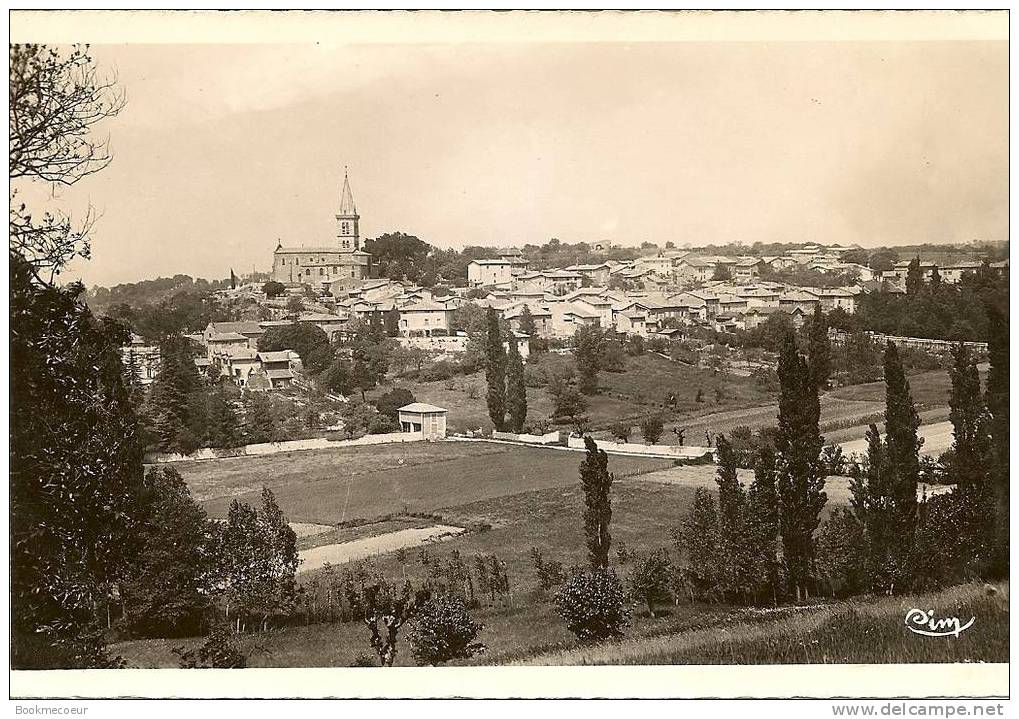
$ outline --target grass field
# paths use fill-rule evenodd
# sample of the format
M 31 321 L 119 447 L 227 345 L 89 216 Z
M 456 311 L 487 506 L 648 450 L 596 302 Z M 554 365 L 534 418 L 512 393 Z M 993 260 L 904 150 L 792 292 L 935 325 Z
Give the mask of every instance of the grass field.
M 1004 662 L 1009 659 L 1009 622 L 1008 583 L 993 586 L 978 584 L 963 585 L 919 596 L 871 597 L 809 609 L 790 609 L 773 612 L 739 610 L 718 618 L 720 625 L 683 631 L 651 638 L 631 639 L 589 647 L 544 653 L 529 659 L 526 663 L 544 665 L 633 664 L 758 664 Z M 974 625 L 957 637 L 927 637 L 911 633 L 904 623 L 905 614 L 913 607 L 936 608 L 937 617 L 957 616 L 963 623 L 975 616 Z
M 544 488 L 575 485 L 582 453 L 475 442 L 454 442 L 450 441 L 304 451 L 266 456 L 182 463 L 176 466 L 211 516 L 225 516 L 232 499 L 257 504 L 262 485 L 270 488 L 290 521 L 332 524 L 408 512 L 431 512 L 460 504 Z M 671 461 L 639 458 L 620 458 L 613 460 L 613 470 L 622 475 L 656 470 L 670 465 Z
M 715 375 L 712 370 L 690 367 L 650 353 L 639 357 L 627 357 L 626 371 L 622 373 L 600 372 L 599 377 L 600 393 L 588 398 L 590 421 L 595 428 L 605 428 L 621 418 L 639 418 L 650 410 L 665 411 L 670 395 L 676 395 L 676 407 L 667 409 L 669 414 L 701 413 L 748 407 L 774 400 L 774 394 L 762 391 L 752 379 L 731 375 Z M 451 432 L 480 428 L 487 430 L 492 429 L 485 401 L 485 380 L 483 372 L 439 382 L 396 381 L 394 385 L 410 390 L 417 400 L 449 409 L 448 422 Z M 551 415 L 552 405 L 544 388 L 527 388 L 528 420 L 546 419 Z M 696 402 L 697 389 L 703 389 L 703 403 Z M 714 390 L 721 388 L 721 401 Z
M 935 370 L 909 375 L 908 379 L 913 400 L 919 410 L 947 406 L 951 390 L 951 382 L 948 372 L 944 370 Z M 885 398 L 885 386 L 883 381 L 874 382 L 837 388 L 828 394 L 834 397 L 849 400 L 866 401 L 883 403 Z M 979 365 L 982 381 L 986 381 L 987 364 Z

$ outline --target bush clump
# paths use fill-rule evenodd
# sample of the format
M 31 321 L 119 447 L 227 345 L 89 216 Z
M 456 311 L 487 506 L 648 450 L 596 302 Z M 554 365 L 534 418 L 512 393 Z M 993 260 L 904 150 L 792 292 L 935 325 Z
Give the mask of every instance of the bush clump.
M 434 666 L 456 659 L 467 659 L 485 650 L 484 644 L 475 641 L 483 626 L 473 621 L 469 613 L 467 604 L 462 596 L 454 594 L 446 594 L 431 599 L 422 606 L 409 635 L 413 655 L 417 664 Z
M 583 642 L 593 642 L 622 635 L 629 622 L 630 610 L 624 585 L 612 569 L 582 570 L 574 573 L 555 596 L 555 603 L 569 630 Z

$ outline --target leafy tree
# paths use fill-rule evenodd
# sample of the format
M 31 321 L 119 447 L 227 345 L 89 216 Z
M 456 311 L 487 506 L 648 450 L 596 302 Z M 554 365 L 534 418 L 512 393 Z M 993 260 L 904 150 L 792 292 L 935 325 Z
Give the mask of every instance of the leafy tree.
M 540 550 L 536 547 L 532 547 L 530 553 L 540 587 L 546 591 L 562 584 L 565 580 L 565 573 L 561 562 L 554 560 L 545 560 Z
M 179 666 L 183 669 L 209 668 L 220 669 L 241 669 L 247 667 L 247 657 L 237 649 L 232 639 L 232 634 L 228 625 L 222 624 L 214 627 L 203 644 L 191 650 L 185 650 L 181 647 L 174 647 L 171 652 L 179 657 Z
M 332 362 L 320 376 L 318 380 L 322 388 L 329 392 L 345 395 L 351 391 L 352 369 L 350 361 L 342 357 L 337 357 Z
M 411 645 L 413 654 L 418 665 L 436 666 L 457 659 L 467 659 L 485 650 L 484 644 L 475 641 L 483 626 L 471 618 L 466 601 L 459 594 L 447 594 L 428 600 L 418 612 L 408 637 Z
M 96 320 L 81 299 L 83 288 L 79 283 L 63 288 L 40 286 L 30 263 L 12 251 L 9 270 L 10 371 L 15 380 L 10 387 L 10 509 L 11 663 L 16 668 L 83 668 L 109 665 L 95 611 L 108 603 L 111 585 L 139 548 L 132 539 L 133 521 L 142 481 L 142 453 L 138 425 L 123 374 L 119 348 L 129 341 L 121 326 Z
M 672 577 L 672 564 L 667 550 L 663 548 L 654 551 L 643 557 L 638 557 L 628 577 L 631 592 L 635 598 L 646 604 L 649 614 L 654 617 L 654 603 L 669 599 L 669 588 Z
M 534 318 L 528 306 L 524 305 L 518 320 L 519 331 L 532 337 L 536 336 L 536 326 Z
M 632 431 L 632 425 L 624 421 L 621 421 L 614 423 L 610 429 L 613 437 L 623 443 L 629 442 L 628 441 Z
M 395 659 L 399 632 L 403 625 L 414 617 L 430 598 L 426 590 L 413 590 L 409 582 L 405 582 L 399 590 L 383 577 L 377 577 L 370 581 L 348 590 L 347 600 L 354 613 L 362 619 L 369 631 L 369 642 L 378 656 L 381 666 L 391 667 Z
M 489 416 L 495 426 L 496 430 L 502 431 L 504 427 L 506 407 L 506 387 L 505 383 L 506 367 L 506 355 L 503 348 L 501 330 L 498 316 L 494 308 L 489 307 L 486 316 L 485 365 L 486 382 L 488 387 L 486 398 Z
M 168 637 L 192 635 L 203 628 L 211 607 L 211 597 L 217 570 L 216 526 L 193 500 L 187 486 L 175 468 L 166 466 L 152 469 L 146 474 L 140 501 L 143 512 L 136 516 L 137 526 L 135 539 L 141 551 L 127 569 L 125 580 L 120 583 L 120 593 L 127 611 L 125 618 L 130 629 L 136 635 L 146 637 Z
M 889 249 L 879 249 L 870 254 L 868 265 L 874 272 L 883 272 L 893 270 L 895 265 L 899 260 L 899 255 L 895 250 Z
M 393 308 L 387 312 L 384 317 L 384 326 L 387 337 L 396 337 L 399 333 L 399 326 L 400 314 L 397 309 Z
M 808 356 L 808 364 L 812 379 L 819 392 L 825 389 L 831 373 L 832 362 L 831 355 L 831 345 L 828 333 L 828 323 L 818 304 L 808 326 L 807 348 Z
M 582 642 L 593 642 L 622 635 L 629 622 L 630 609 L 627 600 L 625 588 L 613 570 L 608 568 L 576 570 L 555 595 L 555 603 L 568 628 Z
M 854 513 L 846 508 L 836 508 L 821 526 L 816 542 L 816 560 L 819 577 L 827 584 L 832 595 L 840 594 L 854 594 L 865 587 L 866 551 L 864 529 Z
M 718 545 L 720 556 L 717 564 L 722 569 L 721 588 L 723 592 L 746 597 L 750 595 L 756 582 L 754 548 L 751 544 L 752 537 L 747 512 L 747 499 L 745 490 L 738 478 L 736 457 L 725 435 L 719 435 L 716 445 L 717 453 L 717 463 L 716 482 L 719 490 L 718 505 Z
M 207 394 L 207 412 L 208 426 L 205 444 L 210 447 L 221 448 L 228 448 L 237 446 L 240 442 L 240 429 L 238 417 L 231 402 L 224 392 L 220 391 Z
M 732 281 L 732 273 L 729 267 L 725 265 L 719 264 L 714 269 L 712 276 L 712 281 Z
M 65 214 L 46 212 L 37 218 L 18 198 L 15 183 L 37 181 L 48 184 L 69 186 L 104 169 L 113 160 L 107 142 L 99 142 L 90 134 L 101 122 L 117 115 L 124 105 L 124 96 L 113 80 L 100 75 L 86 46 L 77 45 L 60 49 L 34 44 L 11 44 L 9 52 L 9 175 L 12 185 L 10 197 L 10 251 L 22 257 L 34 281 L 51 285 L 67 264 L 77 257 L 88 259 L 90 254 L 89 232 L 96 218 L 90 206 L 81 227 L 76 228 Z
M 160 345 L 160 365 L 152 386 L 150 400 L 160 450 L 167 452 L 186 452 L 195 448 L 186 438 L 189 427 L 193 427 L 191 414 L 190 395 L 200 388 L 200 377 L 194 359 L 197 349 L 192 341 L 178 335 L 166 337 Z
M 508 415 L 508 428 L 513 432 L 517 433 L 521 432 L 525 423 L 527 414 L 527 401 L 523 362 L 514 337 L 510 333 L 506 364 L 506 411 Z
M 905 285 L 907 294 L 912 295 L 918 295 L 923 290 L 924 284 L 923 272 L 921 268 L 919 255 L 910 261 L 907 270 Z
M 778 544 L 780 531 L 779 502 L 776 480 L 776 458 L 773 446 L 767 442 L 763 442 L 758 445 L 754 465 L 754 478 L 748 490 L 747 499 L 749 525 L 748 530 L 750 546 L 755 565 L 754 573 L 777 605 L 777 594 L 779 590 L 779 575 Z
M 986 403 L 989 416 L 989 429 L 991 444 L 990 463 L 993 481 L 993 491 L 995 499 L 995 525 L 996 569 L 1000 575 L 1007 576 L 1009 551 L 1009 328 L 1008 321 L 1001 309 L 991 304 L 986 307 L 990 329 L 988 346 L 990 366 L 986 387 Z
M 383 332 L 380 323 L 361 322 L 356 329 L 351 345 L 351 356 L 350 385 L 361 392 L 362 400 L 365 401 L 366 392 L 383 381 L 388 370 L 390 345 Z
M 586 413 L 588 406 L 586 398 L 581 394 L 574 384 L 563 375 L 553 375 L 549 377 L 546 389 L 552 401 L 553 407 L 553 418 L 558 419 L 567 419 L 579 432 L 587 421 Z
M 649 413 L 641 420 L 640 428 L 642 436 L 647 444 L 653 445 L 660 439 L 664 429 L 664 423 L 660 415 L 653 413 Z
M 609 530 L 612 515 L 610 493 L 614 475 L 608 471 L 608 458 L 606 453 L 598 448 L 594 440 L 589 436 L 585 438 L 586 455 L 584 460 L 580 465 L 580 477 L 585 498 L 584 525 L 589 563 L 595 569 L 607 567 L 611 537 Z
M 291 350 L 298 354 L 305 369 L 316 374 L 326 369 L 334 358 L 327 334 L 320 328 L 311 324 L 294 323 L 289 325 L 269 328 L 259 339 L 258 344 L 259 351 L 264 352 Z
M 374 403 L 380 413 L 394 421 L 398 420 L 398 412 L 399 408 L 417 401 L 413 394 L 408 390 L 404 388 L 395 388 L 378 397 Z
M 598 389 L 598 376 L 604 340 L 604 335 L 600 327 L 590 326 L 585 326 L 576 330 L 573 340 L 578 377 L 578 388 L 583 394 L 590 395 L 595 394 Z
M 783 342 L 778 364 L 780 387 L 778 429 L 775 439 L 777 480 L 781 508 L 780 519 L 784 557 L 791 585 L 798 601 L 808 589 L 813 557 L 813 533 L 819 522 L 819 514 L 827 499 L 824 489 L 825 477 L 820 457 L 823 440 L 819 431 L 820 410 L 816 386 L 812 380 L 806 360 L 797 351 L 794 337 L 790 333 Z
M 227 525 L 223 533 L 223 551 L 228 597 L 242 614 L 256 618 L 262 630 L 266 631 L 273 616 L 290 613 L 297 598 L 295 575 L 299 560 L 296 548 L 296 536 L 288 524 L 271 491 L 263 487 L 261 512 L 234 500 L 229 511 Z
M 304 300 L 298 295 L 294 295 L 289 297 L 286 304 L 286 309 L 290 317 L 296 319 L 305 309 Z
M 267 298 L 271 299 L 283 294 L 286 290 L 285 285 L 279 282 L 270 280 L 264 284 L 262 290 L 265 294 Z
M 703 487 L 696 490 L 693 503 L 682 525 L 673 533 L 674 543 L 685 560 L 682 575 L 692 594 L 700 596 L 720 596 L 723 572 L 720 562 L 721 552 L 717 506 L 712 492 Z

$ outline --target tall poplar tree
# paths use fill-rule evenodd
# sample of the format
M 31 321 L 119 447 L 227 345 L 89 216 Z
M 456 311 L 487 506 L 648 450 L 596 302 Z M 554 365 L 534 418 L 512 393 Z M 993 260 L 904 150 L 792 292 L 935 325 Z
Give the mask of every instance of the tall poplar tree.
M 828 334 L 828 323 L 818 303 L 808 326 L 808 360 L 811 377 L 819 392 L 825 389 L 832 370 L 832 353 L 830 340 Z
M 781 508 L 780 519 L 784 557 L 789 583 L 798 600 L 809 593 L 809 585 L 812 577 L 813 533 L 819 523 L 819 514 L 827 499 L 824 489 L 825 475 L 820 457 L 823 441 L 819 431 L 819 404 L 816 386 L 811 378 L 807 362 L 797 350 L 793 334 L 788 332 L 782 342 L 778 365 L 780 388 L 778 426 L 775 442 L 777 458 L 776 473 Z
M 496 430 L 500 431 L 504 430 L 506 407 L 506 388 L 505 384 L 506 366 L 506 355 L 503 348 L 501 328 L 498 315 L 493 307 L 489 307 L 486 314 L 485 365 L 487 388 L 486 402 L 490 418 L 494 425 Z
M 911 541 L 916 522 L 917 494 L 919 475 L 919 451 L 922 441 L 918 436 L 919 418 L 912 400 L 910 388 L 898 351 L 894 343 L 888 341 L 884 355 L 884 369 L 886 388 L 885 437 L 881 470 L 883 487 L 893 507 L 892 518 L 892 529 L 898 542 Z
M 990 365 L 986 389 L 986 403 L 989 415 L 989 425 L 991 445 L 991 456 L 990 461 L 995 501 L 995 522 L 996 572 L 1003 576 L 1008 576 L 1009 550 L 1009 333 L 1008 319 L 998 307 L 989 304 L 987 310 L 989 325 L 989 338 L 988 345 Z
M 511 331 L 509 338 L 506 371 L 506 407 L 509 429 L 513 432 L 518 433 L 522 431 L 527 415 L 527 402 L 523 363 L 516 340 Z
M 608 458 L 606 453 L 598 448 L 594 440 L 589 435 L 585 438 L 586 456 L 580 465 L 579 472 L 585 499 L 584 524 L 589 560 L 593 569 L 607 569 L 611 537 L 609 530 L 612 515 L 610 493 L 614 475 L 608 471 Z

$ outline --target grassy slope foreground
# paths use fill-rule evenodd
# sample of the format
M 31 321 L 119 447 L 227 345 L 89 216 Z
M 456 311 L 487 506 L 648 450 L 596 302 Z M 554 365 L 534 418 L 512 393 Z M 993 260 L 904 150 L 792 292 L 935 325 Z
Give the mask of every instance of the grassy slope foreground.
M 967 584 L 917 596 L 869 597 L 809 609 L 759 610 L 740 610 L 720 619 L 719 626 L 689 630 L 650 638 L 628 639 L 589 647 L 539 654 L 524 663 L 542 665 L 734 664 L 905 663 L 966 662 L 1008 662 L 1009 653 L 1008 583 L 995 585 Z M 903 621 L 907 612 L 913 608 L 934 608 L 938 617 L 956 616 L 964 623 L 975 616 L 974 625 L 957 637 L 928 637 L 911 633 Z

